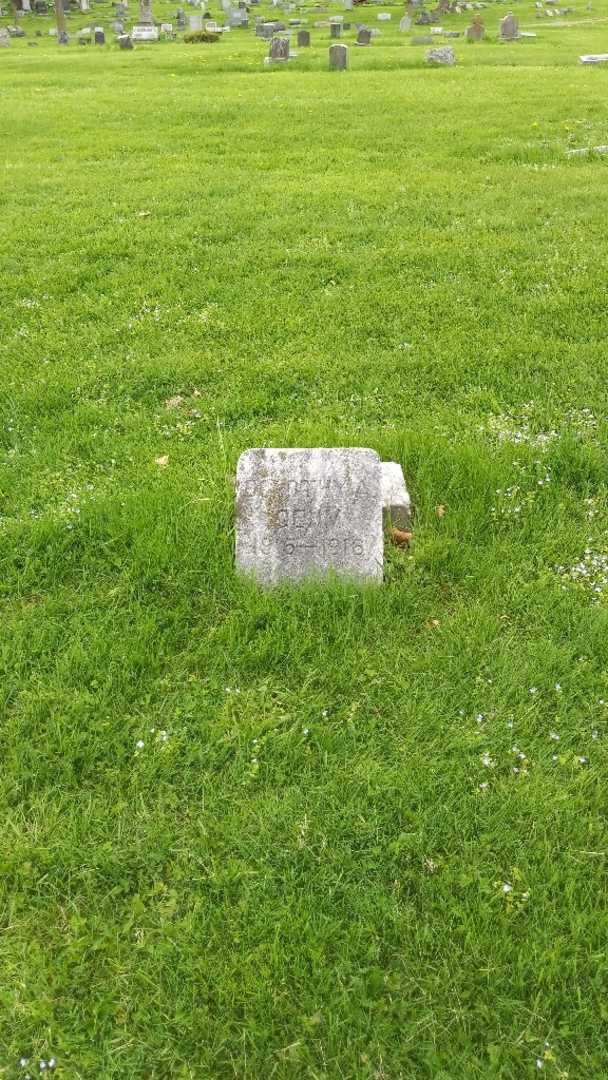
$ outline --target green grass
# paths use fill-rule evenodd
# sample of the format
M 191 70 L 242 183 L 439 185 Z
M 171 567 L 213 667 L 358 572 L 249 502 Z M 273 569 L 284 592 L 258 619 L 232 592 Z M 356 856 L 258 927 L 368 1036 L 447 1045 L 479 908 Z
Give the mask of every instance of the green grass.
M 459 1080 L 533 1077 L 545 1052 L 544 1076 L 589 1079 L 607 1076 L 607 595 L 568 575 L 581 559 L 607 556 L 606 158 L 567 159 L 566 148 L 608 144 L 608 71 L 578 66 L 580 52 L 607 51 L 608 5 L 555 28 L 526 2 L 517 13 L 540 37 L 514 46 L 456 42 L 457 68 L 431 71 L 394 24 L 368 49 L 353 49 L 347 75 L 326 72 L 329 31 L 313 29 L 313 48 L 284 70 L 263 69 L 266 44 L 239 30 L 214 46 L 146 45 L 133 52 L 19 41 L 0 53 L 0 581 L 1 793 L 0 1076 L 13 1080 L 54 1054 L 60 1078 L 333 1078 Z M 416 504 L 415 540 L 410 553 L 388 551 L 385 585 L 377 591 L 334 586 L 263 592 L 237 580 L 233 571 L 233 476 L 240 451 L 261 446 L 363 445 L 402 463 Z M 492 37 L 505 5 L 483 13 Z

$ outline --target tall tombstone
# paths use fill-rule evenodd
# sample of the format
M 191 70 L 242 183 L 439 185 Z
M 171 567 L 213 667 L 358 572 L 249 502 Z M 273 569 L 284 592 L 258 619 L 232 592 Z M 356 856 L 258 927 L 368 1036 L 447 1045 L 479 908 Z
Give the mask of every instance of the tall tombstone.
M 152 4 L 151 0 L 140 0 L 140 4 L 139 25 L 146 25 L 150 26 L 154 25 L 154 20 L 152 10 Z
M 357 46 L 369 46 L 371 42 L 371 30 L 365 27 L 361 27 L 358 32 L 356 43 Z
M 404 32 L 409 32 L 411 28 L 412 24 L 412 18 L 408 15 L 404 15 L 401 19 L 399 25 L 399 31 L 403 33 Z
M 483 20 L 479 14 L 474 17 L 472 24 L 466 29 L 465 36 L 467 41 L 478 42 L 484 39 L 485 33 L 485 26 Z
M 90 9 L 90 0 L 80 0 L 80 11 L 83 13 L 87 13 Z
M 517 40 L 519 33 L 519 25 L 518 20 L 511 11 L 500 21 L 499 31 L 500 29 L 500 40 L 505 41 L 512 41 Z
M 305 48 L 310 46 L 310 32 L 306 30 L 299 30 L 297 37 L 297 44 L 299 48 Z
M 238 462 L 236 486 L 236 570 L 263 585 L 274 585 L 284 581 L 297 582 L 308 578 L 321 579 L 335 577 L 380 584 L 383 574 L 383 508 L 381 463 L 377 454 L 369 449 L 251 449 L 242 454 Z M 345 45 L 333 45 L 331 49 L 346 49 Z
M 191 15 L 188 19 L 190 31 L 201 31 L 203 28 L 203 19 L 202 15 Z
M 281 63 L 289 60 L 289 38 L 283 37 L 273 37 L 270 44 L 269 58 L 272 63 Z
M 341 30 L 342 28 L 340 23 L 333 23 L 333 21 L 330 25 L 330 35 L 332 39 L 337 39 L 341 37 Z
M 344 44 L 335 44 L 330 46 L 329 51 L 329 70 L 346 70 L 348 67 L 348 46 Z

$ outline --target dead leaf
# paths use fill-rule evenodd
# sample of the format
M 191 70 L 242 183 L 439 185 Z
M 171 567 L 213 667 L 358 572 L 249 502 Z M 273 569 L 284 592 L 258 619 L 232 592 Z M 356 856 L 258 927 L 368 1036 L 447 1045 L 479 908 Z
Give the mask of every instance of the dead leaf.
M 198 398 L 202 396 L 201 390 L 195 389 L 192 392 L 192 396 Z
M 185 400 L 180 394 L 172 396 L 165 401 L 165 407 L 168 409 L 175 409 L 179 408 L 183 405 Z
M 437 619 L 429 619 L 425 625 L 427 629 L 437 629 L 440 625 L 440 621 Z
M 413 533 L 392 527 L 388 530 L 391 541 L 398 547 L 408 547 L 413 536 Z
M 142 217 L 149 217 L 151 213 L 150 211 L 142 210 L 143 211 L 139 211 L 137 216 Z
M 169 461 L 169 455 L 164 455 L 155 459 L 155 464 L 162 468 L 168 467 Z
M 437 517 L 441 519 L 445 516 L 446 512 L 446 508 L 444 505 L 440 505 L 436 507 L 436 513 Z

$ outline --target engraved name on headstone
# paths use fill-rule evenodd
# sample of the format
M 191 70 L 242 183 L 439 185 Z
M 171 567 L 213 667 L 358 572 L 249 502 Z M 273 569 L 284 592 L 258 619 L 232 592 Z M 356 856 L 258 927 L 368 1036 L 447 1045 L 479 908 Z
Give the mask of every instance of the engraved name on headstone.
M 236 569 L 265 585 L 330 576 L 380 583 L 383 575 L 383 515 L 381 462 L 373 450 L 356 448 L 342 449 L 250 449 L 240 456 L 237 471 L 236 496 Z

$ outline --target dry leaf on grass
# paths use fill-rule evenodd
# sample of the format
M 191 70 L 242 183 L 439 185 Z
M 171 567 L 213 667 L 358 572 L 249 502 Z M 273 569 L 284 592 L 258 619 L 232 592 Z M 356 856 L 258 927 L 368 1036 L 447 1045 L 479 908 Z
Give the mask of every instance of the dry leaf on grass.
M 405 531 L 394 527 L 389 529 L 389 536 L 393 544 L 399 547 L 408 547 L 413 536 L 412 532 Z
M 169 455 L 164 455 L 155 459 L 155 464 L 162 468 L 167 467 L 169 463 Z
M 442 518 L 445 516 L 446 512 L 446 508 L 444 505 L 440 505 L 436 507 L 436 514 L 438 518 Z
M 168 409 L 175 409 L 179 408 L 183 405 L 185 400 L 180 394 L 172 396 L 165 401 L 165 407 Z

